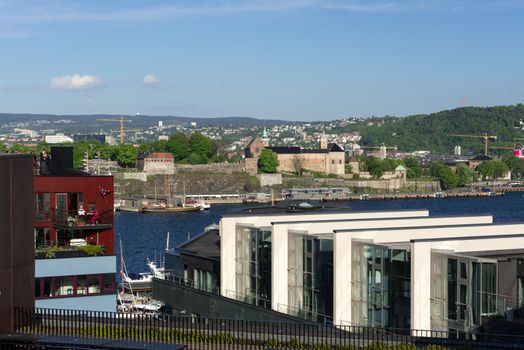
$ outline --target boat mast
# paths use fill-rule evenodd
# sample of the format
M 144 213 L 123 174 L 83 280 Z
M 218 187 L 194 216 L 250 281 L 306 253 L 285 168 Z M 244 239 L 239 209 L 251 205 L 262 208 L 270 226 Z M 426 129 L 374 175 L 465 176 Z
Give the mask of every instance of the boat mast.
M 183 177 L 183 200 L 182 207 L 185 207 L 186 201 L 186 190 L 185 181 L 185 177 Z

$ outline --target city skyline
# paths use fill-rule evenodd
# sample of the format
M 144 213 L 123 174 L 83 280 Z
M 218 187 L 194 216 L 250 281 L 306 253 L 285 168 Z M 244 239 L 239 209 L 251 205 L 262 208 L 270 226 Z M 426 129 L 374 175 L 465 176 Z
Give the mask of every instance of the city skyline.
M 243 116 L 264 119 L 302 120 L 329 120 L 353 116 L 411 115 L 471 105 L 482 106 L 515 104 L 521 102 L 524 89 L 520 84 L 524 71 L 520 63 L 524 57 L 524 49 L 518 45 L 524 25 L 519 19 L 524 11 L 524 3 L 517 1 L 349 1 L 339 0 L 227 1 L 94 1 L 87 3 L 79 1 L 20 2 L 0 1 L 0 44 L 3 73 L 0 77 L 0 102 L 4 113 L 94 114 L 98 113 L 166 115 L 197 117 Z

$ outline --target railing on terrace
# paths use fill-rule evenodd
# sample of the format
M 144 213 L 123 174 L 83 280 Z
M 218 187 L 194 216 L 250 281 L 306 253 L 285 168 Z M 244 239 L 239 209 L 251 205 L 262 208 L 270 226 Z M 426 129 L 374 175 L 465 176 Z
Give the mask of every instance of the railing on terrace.
M 216 285 L 208 285 L 204 283 L 198 283 L 194 281 L 172 273 L 168 273 L 169 269 L 164 275 L 163 280 L 170 282 L 174 284 L 187 287 L 198 290 L 216 295 L 220 295 L 220 287 Z
M 233 299 L 253 305 L 261 307 L 265 309 L 271 309 L 271 300 L 270 300 L 252 295 L 254 294 L 235 292 L 237 291 L 226 290 L 226 297 Z
M 463 348 L 486 349 L 524 349 L 524 336 L 511 336 L 490 334 L 454 333 L 447 332 L 403 329 L 391 329 L 309 323 L 275 322 L 208 318 L 185 316 L 134 314 L 118 314 L 110 312 L 102 312 L 33 308 L 15 308 L 16 334 L 79 337 L 101 339 L 146 341 L 156 343 L 183 344 L 205 348 L 212 346 L 226 349 L 237 349 L 241 348 L 256 349 L 278 348 L 283 349 L 335 349 L 339 350 L 374 349 L 403 345 L 402 349 L 412 349 L 423 348 L 428 345 L 440 345 L 431 349 L 450 349 Z M 374 343 L 380 343 L 375 347 L 368 347 Z
M 286 314 L 302 319 L 323 324 L 333 324 L 333 317 L 331 316 L 312 311 L 283 304 L 277 304 L 277 311 Z
M 51 213 L 51 219 L 53 224 L 56 228 L 60 228 L 70 230 L 100 229 L 111 228 L 112 226 L 112 221 L 109 215 L 109 211 L 99 212 L 98 215 L 95 213 L 86 211 L 85 215 L 78 215 L 78 211 L 59 212 L 55 211 Z

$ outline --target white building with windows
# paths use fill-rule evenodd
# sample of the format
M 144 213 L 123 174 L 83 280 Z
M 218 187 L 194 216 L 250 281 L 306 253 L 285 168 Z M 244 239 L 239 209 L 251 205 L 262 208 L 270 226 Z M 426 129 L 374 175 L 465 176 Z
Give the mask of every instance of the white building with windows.
M 329 319 L 335 324 L 407 328 L 425 330 L 471 331 L 480 325 L 485 318 L 501 312 L 498 275 L 499 256 L 524 250 L 524 224 L 494 225 L 491 215 L 457 216 L 429 216 L 428 210 L 413 210 L 366 212 L 337 210 L 296 213 L 277 212 L 260 214 L 252 213 L 231 214 L 223 217 L 220 223 L 221 272 L 220 285 L 221 295 L 259 305 L 270 304 L 273 310 L 318 321 Z M 517 303 L 524 304 L 524 290 L 520 290 Z M 524 278 L 514 275 L 515 281 Z

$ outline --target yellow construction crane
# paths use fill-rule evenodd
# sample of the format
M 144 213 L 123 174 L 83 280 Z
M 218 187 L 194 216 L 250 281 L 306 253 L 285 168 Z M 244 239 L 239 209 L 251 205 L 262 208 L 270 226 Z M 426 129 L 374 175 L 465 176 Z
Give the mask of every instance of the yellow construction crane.
M 482 138 L 484 141 L 484 155 L 487 156 L 488 154 L 488 140 L 491 139 L 497 140 L 497 136 L 495 135 L 491 135 L 486 132 L 484 132 L 479 135 L 463 134 L 450 134 L 448 135 L 458 137 L 477 138 Z
M 124 132 L 125 134 L 124 127 L 124 123 L 126 122 L 130 122 L 133 120 L 126 119 L 122 116 L 118 119 L 97 119 L 97 121 L 112 122 L 119 122 L 120 124 L 120 144 L 123 144 L 124 142 Z

